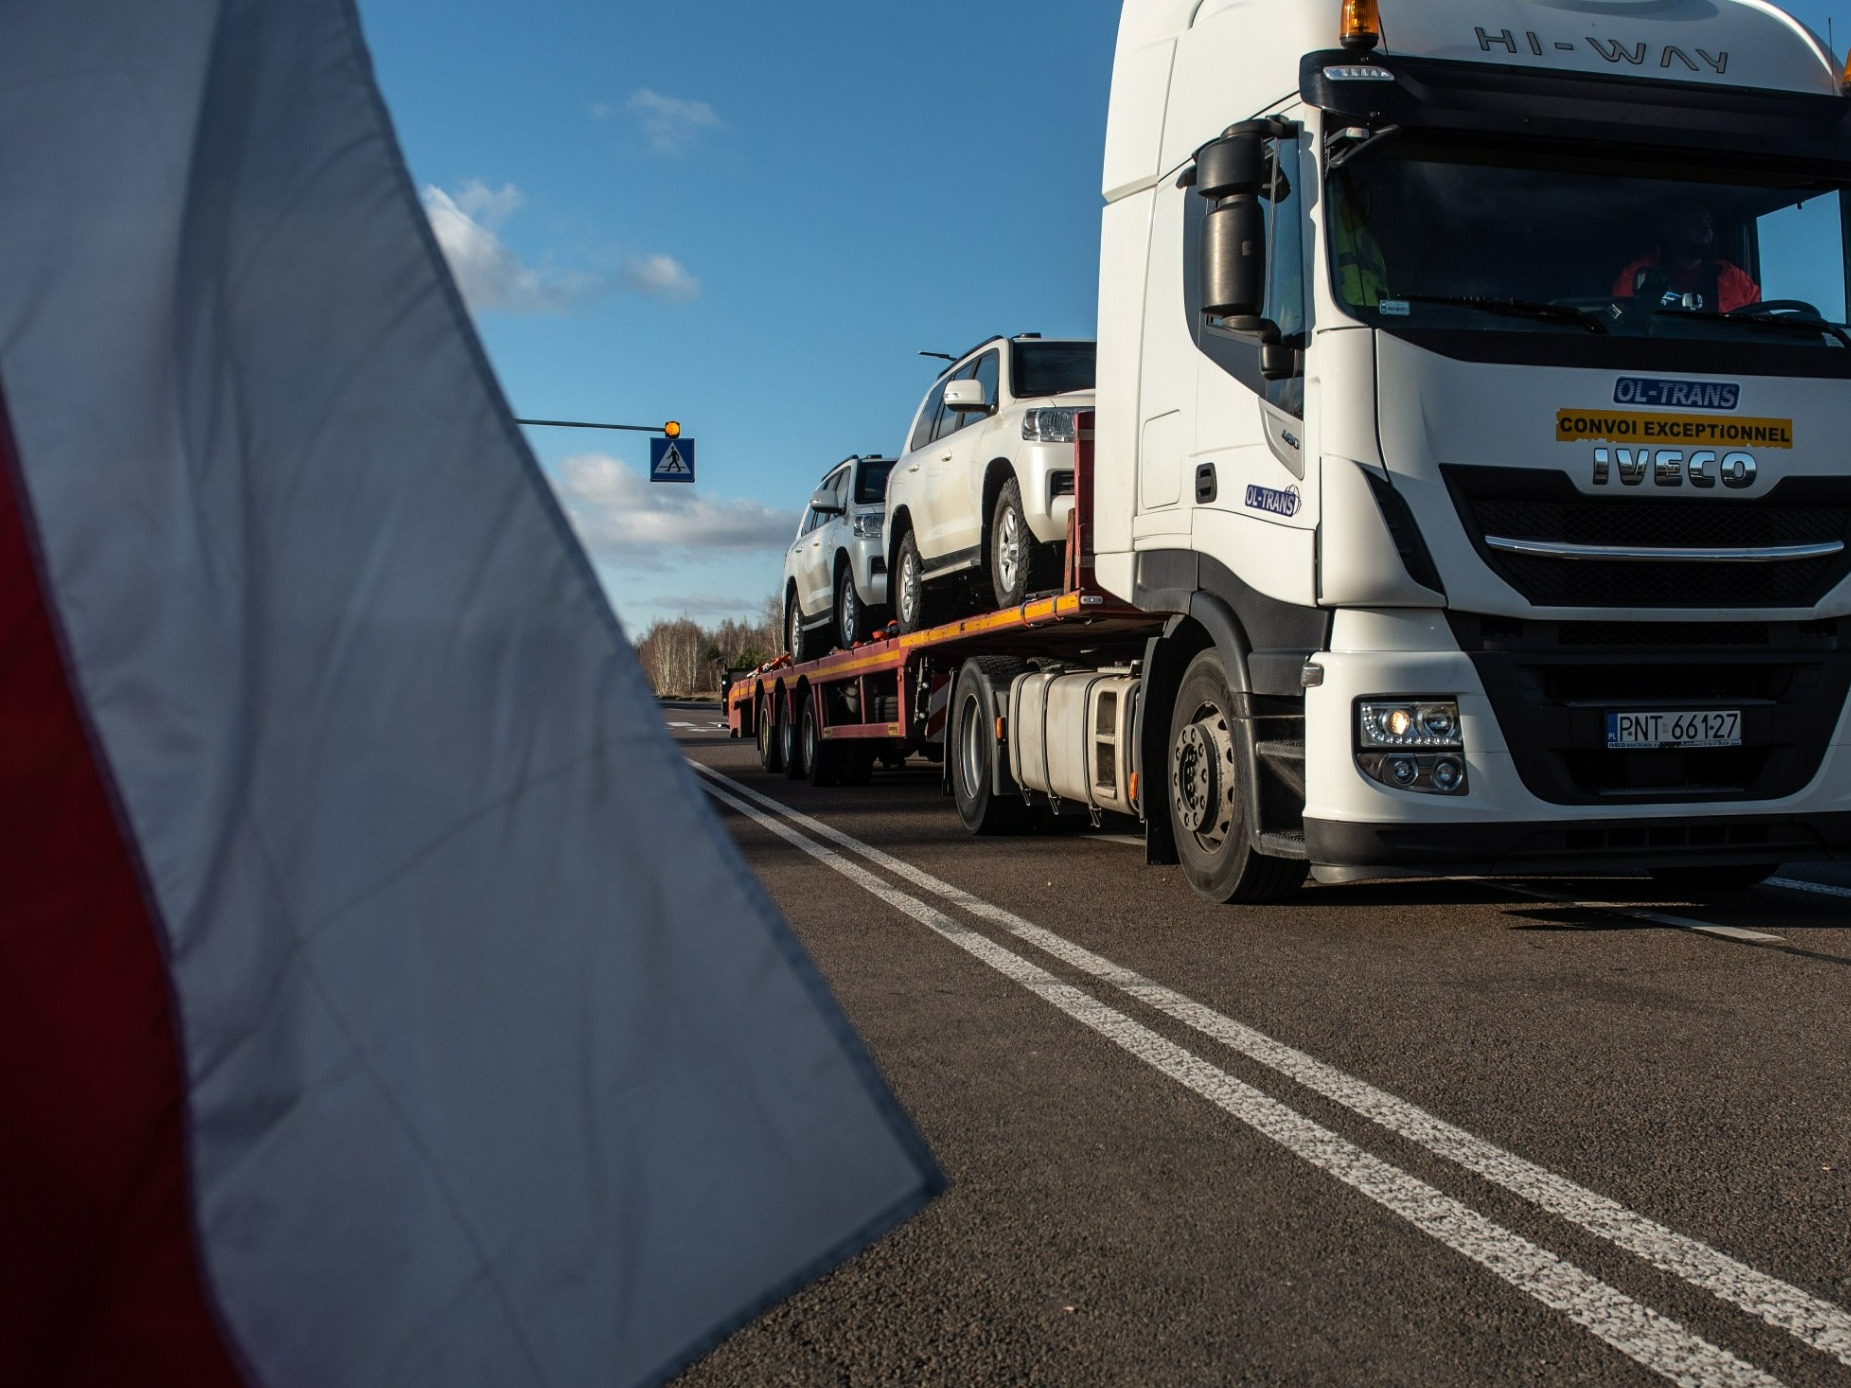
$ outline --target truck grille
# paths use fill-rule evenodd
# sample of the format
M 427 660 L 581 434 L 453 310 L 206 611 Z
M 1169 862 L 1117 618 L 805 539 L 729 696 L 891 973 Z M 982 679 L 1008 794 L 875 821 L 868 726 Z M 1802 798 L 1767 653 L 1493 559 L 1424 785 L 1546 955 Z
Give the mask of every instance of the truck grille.
M 1630 800 L 1673 802 L 1771 799 L 1796 793 L 1815 777 L 1851 688 L 1851 628 L 1840 622 L 1766 623 L 1751 635 L 1747 624 L 1706 622 L 1606 623 L 1552 622 L 1448 613 L 1453 632 L 1476 667 L 1522 782 L 1538 797 L 1557 804 L 1594 804 Z M 1736 709 L 1742 713 L 1743 746 L 1733 748 L 1617 750 L 1605 746 L 1605 717 L 1608 712 L 1681 708 Z
M 1449 466 L 1442 471 L 1469 537 L 1485 562 L 1529 601 L 1541 606 L 1722 607 L 1810 607 L 1851 571 L 1851 547 L 1835 554 L 1772 562 L 1570 559 L 1503 552 L 1487 546 L 1487 535 L 1512 540 L 1651 549 L 1746 549 L 1851 541 L 1851 484 L 1839 479 L 1788 478 L 1760 498 L 1693 499 L 1645 487 L 1628 494 L 1588 498 L 1577 491 L 1564 473 L 1544 470 Z

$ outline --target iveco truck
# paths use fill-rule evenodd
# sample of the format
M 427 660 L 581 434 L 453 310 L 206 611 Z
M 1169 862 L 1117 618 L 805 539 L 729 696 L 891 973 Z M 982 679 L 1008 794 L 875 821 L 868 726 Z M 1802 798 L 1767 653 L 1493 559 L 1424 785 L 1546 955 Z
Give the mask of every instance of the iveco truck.
M 1851 331 L 1846 328 L 1851 112 L 1833 54 L 1799 23 L 1759 0 L 1126 0 L 1120 18 L 1104 161 L 1096 403 L 1085 522 L 1070 548 L 1068 587 L 1100 604 L 1098 632 L 993 626 L 988 645 L 923 640 L 895 679 L 949 687 L 945 764 L 967 824 L 982 830 L 1061 807 L 1138 815 L 1152 861 L 1179 861 L 1195 889 L 1220 901 L 1276 899 L 1305 879 L 1351 880 L 1393 869 L 1465 874 L 1646 873 L 1717 888 L 1755 881 L 1781 862 L 1835 857 L 1851 847 L 1851 584 Z M 817 740 L 856 719 L 822 673 L 785 682 L 789 727 L 809 699 Z

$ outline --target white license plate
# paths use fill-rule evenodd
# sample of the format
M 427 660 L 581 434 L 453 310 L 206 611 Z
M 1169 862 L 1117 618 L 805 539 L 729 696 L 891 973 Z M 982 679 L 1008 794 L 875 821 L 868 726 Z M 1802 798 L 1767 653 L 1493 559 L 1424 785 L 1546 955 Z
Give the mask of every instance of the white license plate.
M 1606 745 L 1611 749 L 1710 748 L 1740 746 L 1742 741 L 1740 732 L 1741 716 L 1740 711 L 1671 711 L 1609 712 L 1606 716 Z

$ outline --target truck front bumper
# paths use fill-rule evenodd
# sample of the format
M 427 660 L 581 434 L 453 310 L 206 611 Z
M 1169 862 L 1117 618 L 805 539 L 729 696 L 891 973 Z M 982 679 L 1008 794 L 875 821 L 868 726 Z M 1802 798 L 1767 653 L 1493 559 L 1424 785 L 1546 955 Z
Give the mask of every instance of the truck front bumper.
M 1805 815 L 1757 814 L 1487 822 L 1369 823 L 1306 819 L 1306 852 L 1313 863 L 1358 867 L 1393 867 L 1441 875 L 1616 875 L 1680 867 L 1851 859 L 1851 811 Z
M 1396 867 L 1436 873 L 1617 874 L 1684 865 L 1723 865 L 1851 858 L 1851 714 L 1836 687 L 1823 680 L 1766 722 L 1768 739 L 1781 737 L 1802 722 L 1817 732 L 1805 771 L 1772 794 L 1624 786 L 1609 790 L 1567 787 L 1537 771 L 1540 719 L 1524 715 L 1505 726 L 1470 656 L 1441 648 L 1445 629 L 1412 612 L 1369 622 L 1369 641 L 1344 643 L 1341 621 L 1334 649 L 1315 654 L 1322 682 L 1307 690 L 1305 844 L 1311 863 L 1336 867 Z M 1457 699 L 1468 775 L 1465 794 L 1437 794 L 1391 788 L 1366 776 L 1357 764 L 1357 704 L 1366 698 Z M 1582 723 L 1609 707 L 1638 704 L 1615 696 L 1564 703 L 1565 729 L 1586 738 Z M 1651 672 L 1653 653 L 1635 656 L 1639 669 Z

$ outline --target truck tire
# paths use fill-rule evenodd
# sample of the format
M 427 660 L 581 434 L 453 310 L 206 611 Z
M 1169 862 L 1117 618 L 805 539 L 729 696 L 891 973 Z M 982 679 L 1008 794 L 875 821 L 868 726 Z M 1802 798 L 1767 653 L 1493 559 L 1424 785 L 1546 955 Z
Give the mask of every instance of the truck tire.
M 1272 858 L 1255 851 L 1249 841 L 1244 790 L 1240 784 L 1241 766 L 1233 691 L 1219 652 L 1212 649 L 1197 654 L 1185 671 L 1172 712 L 1167 771 L 1167 799 L 1178 852 L 1185 876 L 1196 893 L 1216 903 L 1259 904 L 1283 900 L 1298 888 L 1307 876 L 1308 864 L 1301 860 Z
M 922 562 L 914 532 L 908 531 L 902 540 L 889 582 L 901 633 L 922 631 L 935 624 L 939 603 L 937 594 L 925 582 Z
M 986 559 L 995 607 L 999 610 L 1020 605 L 1030 590 L 1030 579 L 1037 543 L 1027 523 L 1018 480 L 1011 476 L 1003 486 L 992 513 Z
M 811 786 L 824 787 L 837 784 L 842 780 L 841 765 L 844 758 L 842 744 L 824 740 L 820 735 L 821 731 L 817 718 L 815 698 L 806 698 L 803 703 L 800 722 L 800 739 L 807 780 Z
M 1011 657 L 986 656 L 969 658 L 959 670 L 947 725 L 946 752 L 953 795 L 963 824 L 971 834 L 983 836 L 1017 833 L 1028 827 L 1034 818 L 1005 770 L 1002 790 L 996 789 L 991 770 L 996 749 L 995 730 L 1001 702 L 1014 678 L 1028 668 L 1025 662 Z
M 768 773 L 776 774 L 783 769 L 782 734 L 775 717 L 777 702 L 775 694 L 768 692 L 762 696 L 758 708 L 756 727 L 758 750 L 762 769 Z
M 806 779 L 807 769 L 804 763 L 800 724 L 801 713 L 796 705 L 809 703 L 810 695 L 808 689 L 800 689 L 792 692 L 785 704 L 785 716 L 779 725 L 782 767 L 786 779 L 801 780 Z

